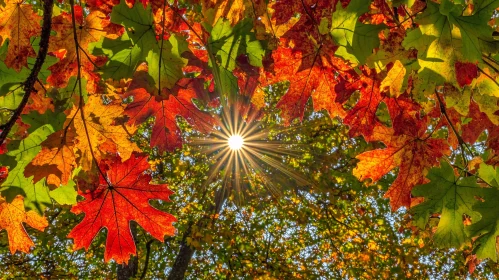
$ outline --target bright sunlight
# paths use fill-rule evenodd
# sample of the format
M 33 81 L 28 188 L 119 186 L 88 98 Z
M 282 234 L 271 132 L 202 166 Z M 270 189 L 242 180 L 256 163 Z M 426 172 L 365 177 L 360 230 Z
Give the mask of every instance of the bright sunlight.
M 244 140 L 243 139 L 240 135 L 236 134 L 235 135 L 231 135 L 228 140 L 228 144 L 229 148 L 236 151 L 242 148 L 244 144 Z

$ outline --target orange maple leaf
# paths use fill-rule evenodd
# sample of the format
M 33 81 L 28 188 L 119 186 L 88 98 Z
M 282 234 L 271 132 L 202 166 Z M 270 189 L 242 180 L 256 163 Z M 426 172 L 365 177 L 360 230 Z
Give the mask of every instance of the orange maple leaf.
M 339 81 L 336 74 L 339 69 L 346 70 L 349 68 L 342 59 L 330 56 L 333 52 L 324 45 L 306 53 L 288 48 L 280 47 L 272 54 L 274 62 L 273 68 L 275 73 L 269 76 L 267 81 L 262 81 L 264 85 L 284 81 L 289 81 L 290 85 L 288 90 L 278 103 L 277 107 L 282 110 L 281 114 L 287 126 L 296 118 L 302 119 L 305 109 L 306 104 L 312 95 L 314 110 L 326 109 L 332 118 L 338 116 L 342 117 L 346 114 L 341 104 L 337 102 L 337 95 L 335 88 Z
M 23 223 L 27 224 L 33 228 L 42 231 L 49 225 L 45 217 L 39 216 L 36 212 L 32 211 L 25 212 L 24 204 L 24 200 L 22 196 L 17 196 L 11 203 L 7 203 L 4 198 L 0 197 L 0 230 L 3 229 L 7 230 L 10 251 L 13 255 L 17 251 L 28 253 L 30 249 L 34 244 L 24 228 Z
M 41 16 L 37 14 L 31 5 L 24 4 L 25 0 L 8 0 L 4 2 L 5 6 L 0 6 L 0 35 L 2 38 L 1 45 L 9 38 L 9 44 L 7 52 L 7 56 L 4 61 L 7 66 L 16 70 L 16 71 L 20 71 L 23 66 L 28 68 L 27 59 L 29 57 L 36 57 L 36 54 L 32 46 L 31 37 L 38 36 L 41 30 L 40 22 Z
M 425 179 L 425 174 L 429 168 L 438 164 L 440 158 L 444 155 L 450 155 L 450 150 L 446 140 L 429 138 L 429 134 L 425 133 L 426 126 L 422 125 L 423 129 L 414 129 L 414 127 L 408 127 L 405 134 L 396 135 L 394 129 L 379 125 L 374 128 L 372 138 L 373 141 L 382 141 L 387 147 L 383 149 L 378 149 L 362 153 L 356 157 L 359 161 L 356 168 L 353 170 L 353 174 L 362 181 L 368 178 L 375 182 L 392 170 L 398 167 L 399 171 L 397 177 L 385 195 L 385 197 L 390 198 L 390 205 L 394 211 L 403 206 L 409 207 L 411 202 L 411 190 L 415 185 L 423 183 Z M 412 134 L 409 130 L 413 130 Z
M 78 5 L 74 6 L 78 45 L 74 41 L 72 17 L 70 13 L 63 12 L 58 16 L 54 17 L 52 25 L 56 35 L 51 37 L 49 51 L 61 59 L 60 61 L 49 67 L 51 74 L 47 79 L 50 84 L 56 87 L 66 87 L 70 77 L 75 77 L 78 73 L 78 67 L 77 52 L 79 52 L 81 69 L 81 76 L 87 80 L 86 90 L 91 93 L 95 93 L 100 76 L 94 72 L 95 66 L 102 66 L 105 62 L 105 58 L 91 55 L 88 50 L 89 44 L 93 42 L 97 42 L 101 37 L 114 35 L 107 32 L 108 30 L 118 31 L 107 27 L 113 27 L 110 22 L 108 17 L 100 11 L 94 11 L 84 17 L 82 8 Z
M 75 143 L 77 158 L 77 162 L 81 165 L 84 170 L 90 170 L 95 161 L 99 162 L 108 153 L 114 153 L 119 152 L 123 159 L 128 159 L 133 151 L 140 151 L 136 144 L 130 141 L 129 138 L 135 131 L 136 127 L 124 125 L 124 107 L 120 104 L 121 100 L 114 100 L 107 104 L 103 104 L 101 96 L 95 95 L 90 95 L 85 105 L 81 108 L 74 106 L 67 118 L 65 126 L 73 126 L 77 136 Z M 80 110 L 84 110 L 84 117 L 81 116 Z
M 203 79 L 190 79 L 184 78 L 178 81 L 171 91 L 166 92 L 161 96 L 153 95 L 148 92 L 156 93 L 148 83 L 145 75 L 147 70 L 147 67 L 140 67 L 136 73 L 132 82 L 129 87 L 125 97 L 133 96 L 133 102 L 128 104 L 124 112 L 130 118 L 128 123 L 137 125 L 143 123 L 150 117 L 155 116 L 155 121 L 152 127 L 152 131 L 150 143 L 151 147 L 156 146 L 162 152 L 167 151 L 171 151 L 182 146 L 182 141 L 181 132 L 176 121 L 177 116 L 181 116 L 196 129 L 203 133 L 209 133 L 219 124 L 218 120 L 213 117 L 209 114 L 198 109 L 192 102 L 193 99 L 206 99 L 207 91 L 204 87 L 204 83 Z

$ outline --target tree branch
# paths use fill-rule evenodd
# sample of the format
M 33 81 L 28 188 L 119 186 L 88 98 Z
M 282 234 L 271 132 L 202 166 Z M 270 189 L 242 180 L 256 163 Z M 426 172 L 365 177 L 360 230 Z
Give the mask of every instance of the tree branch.
M 0 134 L 0 145 L 3 144 L 12 128 L 21 114 L 29 99 L 31 93 L 34 89 L 34 85 L 38 78 L 38 75 L 45 60 L 48 51 L 50 35 L 51 31 L 53 6 L 54 0 L 43 0 L 43 23 L 42 27 L 38 53 L 34 64 L 29 76 L 23 84 L 24 88 L 24 95 L 19 105 L 7 123 L 3 126 L 3 130 Z
M 146 244 L 146 257 L 143 270 L 141 275 L 140 278 L 140 279 L 144 279 L 146 275 L 150 258 L 151 246 L 155 239 L 150 239 Z

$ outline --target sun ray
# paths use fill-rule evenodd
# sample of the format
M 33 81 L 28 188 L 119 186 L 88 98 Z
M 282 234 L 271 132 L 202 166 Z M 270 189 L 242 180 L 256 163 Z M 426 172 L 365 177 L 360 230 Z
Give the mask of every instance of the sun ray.
M 217 194 L 216 203 L 218 208 L 228 196 L 232 195 L 236 202 L 243 202 L 244 198 L 249 190 L 258 184 L 263 185 L 274 198 L 280 196 L 282 185 L 311 186 L 310 180 L 286 164 L 289 159 L 302 157 L 302 152 L 297 148 L 299 144 L 280 140 L 279 134 L 291 131 L 296 128 L 276 126 L 264 129 L 264 125 L 256 120 L 245 121 L 237 109 L 228 107 L 221 112 L 222 124 L 217 131 L 203 137 L 193 137 L 188 140 L 188 144 L 204 153 L 213 164 L 210 169 L 205 184 L 210 184 L 220 179 L 222 188 Z M 285 178 L 281 182 L 278 178 Z

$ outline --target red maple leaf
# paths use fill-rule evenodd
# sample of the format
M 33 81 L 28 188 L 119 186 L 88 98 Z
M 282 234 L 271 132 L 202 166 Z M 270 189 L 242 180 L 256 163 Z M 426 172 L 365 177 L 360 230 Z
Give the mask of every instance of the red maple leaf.
M 69 233 L 68 237 L 73 238 L 75 249 L 84 248 L 88 249 L 93 239 L 102 228 L 107 228 L 106 248 L 104 257 L 106 261 L 113 259 L 118 263 L 127 263 L 129 256 L 136 254 L 136 248 L 130 227 L 130 221 L 134 220 L 145 230 L 158 240 L 163 241 L 165 235 L 174 235 L 175 231 L 172 223 L 176 221 L 175 217 L 153 207 L 149 204 L 150 200 L 158 200 L 169 201 L 169 196 L 173 193 L 165 184 L 151 185 L 151 175 L 144 172 L 150 168 L 147 157 L 135 153 L 127 160 L 121 163 L 121 159 L 118 155 L 111 160 L 101 162 L 101 168 L 107 177 L 100 176 L 99 184 L 92 190 L 85 192 L 79 191 L 79 194 L 86 199 L 74 206 L 71 211 L 76 214 L 86 213 L 84 219 Z
M 150 117 L 155 117 L 150 143 L 151 147 L 156 146 L 161 152 L 168 151 L 172 151 L 182 146 L 182 141 L 181 132 L 176 121 L 177 116 L 181 116 L 191 125 L 197 130 L 203 133 L 210 133 L 218 123 L 217 119 L 209 114 L 198 109 L 192 102 L 193 99 L 200 99 L 204 101 L 209 98 L 209 93 L 204 88 L 203 79 L 180 79 L 171 91 L 167 92 L 163 92 L 164 96 L 153 95 L 149 92 L 157 93 L 148 86 L 146 79 L 141 76 L 147 75 L 145 71 L 137 71 L 126 95 L 127 96 L 133 96 L 133 102 L 127 105 L 125 110 L 125 114 L 130 117 L 129 124 L 140 124 L 146 121 Z
M 286 125 L 289 125 L 294 119 L 298 118 L 302 120 L 306 105 L 310 97 L 312 97 L 315 111 L 326 109 L 332 118 L 337 116 L 344 117 L 345 112 L 341 104 L 337 102 L 337 93 L 335 89 L 340 80 L 337 76 L 339 71 L 348 71 L 350 68 L 340 59 L 331 55 L 334 51 L 330 42 L 319 47 L 311 47 L 312 52 L 306 52 L 289 48 L 279 47 L 272 55 L 274 62 L 273 69 L 275 73 L 272 75 L 268 75 L 268 80 L 262 83 L 270 84 L 286 80 L 290 82 L 289 88 L 285 95 L 278 102 L 277 107 L 282 110 L 281 114 Z M 285 44 L 282 39 L 282 44 Z

